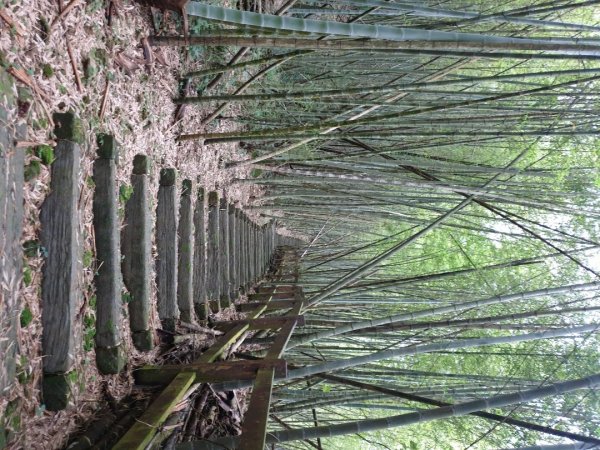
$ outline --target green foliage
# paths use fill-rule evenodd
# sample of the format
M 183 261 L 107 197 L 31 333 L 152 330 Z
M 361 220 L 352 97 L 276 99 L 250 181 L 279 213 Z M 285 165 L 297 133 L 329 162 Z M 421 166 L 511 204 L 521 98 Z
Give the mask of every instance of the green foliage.
M 25 328 L 29 326 L 31 323 L 33 319 L 33 315 L 29 307 L 25 307 L 21 312 L 20 317 L 20 322 L 21 328 Z
M 54 71 L 51 65 L 49 64 L 44 64 L 42 67 L 42 74 L 45 78 L 49 78 L 53 76 L 54 75 Z
M 96 332 L 95 323 L 95 316 L 90 313 L 84 315 L 83 320 L 84 329 L 83 330 L 83 348 L 86 353 L 94 349 L 94 340 Z
M 46 252 L 45 248 L 41 245 L 40 241 L 36 239 L 31 240 L 23 242 L 23 251 L 26 257 L 30 258 L 39 256 L 40 255 L 46 256 Z
M 41 165 L 39 161 L 35 160 L 31 160 L 25 167 L 24 172 L 24 178 L 26 182 L 27 182 L 31 181 L 39 176 L 41 172 Z
M 133 189 L 132 185 L 124 184 L 119 186 L 119 200 L 121 204 L 125 204 L 130 198 L 133 193 Z
M 41 160 L 42 164 L 48 166 L 53 163 L 55 159 L 54 152 L 53 148 L 47 145 L 41 145 L 36 147 L 35 153 L 37 157 Z
M 94 259 L 94 255 L 92 250 L 85 250 L 83 254 L 83 267 L 88 268 L 92 267 L 92 266 Z
M 25 262 L 23 270 L 23 282 L 25 286 L 29 286 L 31 284 L 32 278 L 32 272 L 30 266 Z

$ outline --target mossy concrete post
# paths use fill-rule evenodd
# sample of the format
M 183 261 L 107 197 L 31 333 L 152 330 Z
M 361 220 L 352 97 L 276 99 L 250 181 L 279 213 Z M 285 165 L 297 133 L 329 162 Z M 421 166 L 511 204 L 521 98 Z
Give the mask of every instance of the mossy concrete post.
M 207 257 L 206 262 L 207 268 L 206 289 L 208 301 L 212 304 L 219 310 L 221 309 L 220 300 L 221 272 L 220 268 L 219 247 L 219 200 L 217 192 L 213 191 L 208 194 L 207 241 Z
M 183 321 L 190 322 L 194 321 L 193 290 L 193 260 L 194 254 L 193 227 L 192 190 L 192 181 L 187 179 L 182 182 L 180 205 L 178 236 L 178 269 L 177 298 L 180 316 Z
M 222 307 L 226 307 L 230 305 L 230 280 L 229 265 L 230 251 L 229 228 L 229 222 L 228 203 L 226 197 L 221 197 L 219 204 L 219 240 L 220 250 L 219 254 L 221 275 L 220 302 Z
M 236 212 L 237 230 L 238 250 L 239 248 L 238 255 L 237 271 L 238 275 L 238 288 L 243 294 L 245 291 L 245 263 L 244 265 L 245 257 L 245 228 L 243 218 L 243 214 L 241 210 L 237 209 Z
M 54 152 L 55 159 L 51 167 L 50 192 L 43 203 L 40 214 L 41 228 L 41 242 L 46 252 L 42 283 L 42 348 L 44 377 L 42 386 L 44 403 L 49 411 L 64 409 L 69 402 L 70 390 L 68 372 L 72 370 L 75 351 L 75 316 L 82 296 L 81 281 L 82 241 L 79 212 L 80 184 L 79 176 L 81 159 L 80 145 L 83 141 L 82 124 L 73 113 L 56 113 L 53 117 L 57 142 Z
M 158 313 L 163 329 L 174 332 L 179 313 L 177 302 L 177 230 L 176 171 L 173 167 L 160 170 L 160 176 L 156 217 L 156 242 L 157 248 L 156 271 Z
M 253 251 L 252 244 L 253 246 L 252 229 L 252 223 L 247 216 L 244 216 L 245 225 L 246 247 L 246 256 L 245 260 L 246 276 L 246 281 L 245 285 L 247 290 L 252 284 L 252 257 Z
M 149 324 L 151 283 L 151 255 L 152 247 L 151 234 L 152 226 L 149 197 L 149 179 L 150 159 L 145 155 L 139 154 L 134 157 L 131 179 L 132 193 L 125 206 L 125 212 L 124 225 L 121 236 L 121 245 L 123 257 L 121 266 L 125 286 L 131 295 L 128 304 L 129 321 L 132 339 L 135 347 L 141 351 L 150 351 L 154 346 L 154 336 Z
M 206 210 L 205 212 L 206 205 L 204 188 L 199 188 L 195 204 L 194 215 L 194 235 L 193 294 L 194 307 L 197 317 L 201 320 L 207 319 L 208 315 L 208 306 L 206 294 Z
M 121 317 L 121 296 L 120 247 L 116 176 L 116 166 L 115 161 L 118 157 L 118 149 L 117 144 L 113 136 L 102 134 L 97 136 L 98 149 L 97 154 L 98 158 L 94 161 L 93 176 L 95 186 L 93 202 L 93 219 L 96 253 L 96 269 L 94 282 L 96 291 L 96 333 L 95 337 L 96 351 L 96 364 L 100 372 L 106 374 L 113 374 L 118 373 L 123 369 L 125 362 L 120 329 Z
M 251 248 L 252 252 L 251 259 L 251 283 L 254 285 L 258 277 L 259 264 L 258 261 L 258 230 L 256 224 L 250 221 L 252 243 Z
M 234 287 L 236 293 L 242 291 L 243 281 L 242 260 L 243 262 L 243 232 L 241 220 L 241 211 L 236 207 L 234 212 L 235 224 L 235 238 L 236 256 L 234 262 L 235 263 L 236 283 Z
M 235 301 L 238 295 L 238 287 L 239 285 L 237 277 L 237 262 L 238 258 L 237 235 L 237 226 L 235 214 L 236 210 L 233 204 L 228 204 L 229 230 L 229 242 L 230 246 L 229 263 L 229 276 L 230 280 L 229 287 L 229 295 L 230 301 Z
M 259 252 L 259 275 L 260 277 L 264 276 L 265 270 L 265 256 L 266 252 L 265 245 L 265 226 L 259 226 L 259 244 L 258 248 Z
M 17 96 L 13 94 L 13 79 L 4 69 L 0 68 L 0 86 L 2 90 L 4 103 L 0 103 L 0 161 L 0 210 L 2 214 L 0 221 L 0 273 L 3 277 L 0 287 L 0 334 L 0 397 L 14 383 L 16 372 L 16 360 L 18 348 L 18 339 L 19 319 L 22 307 L 19 300 L 19 289 L 22 279 L 23 252 L 20 243 L 22 236 L 23 210 L 24 161 L 25 149 L 16 147 L 15 142 L 25 139 L 27 128 L 25 121 L 15 125 L 12 115 L 17 111 Z M 3 436 L 3 431 L 0 424 L 0 442 Z

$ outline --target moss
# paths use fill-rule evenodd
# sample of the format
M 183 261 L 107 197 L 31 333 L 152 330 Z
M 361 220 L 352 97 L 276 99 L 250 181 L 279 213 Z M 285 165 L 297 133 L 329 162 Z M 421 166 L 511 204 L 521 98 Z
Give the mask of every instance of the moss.
M 119 187 L 119 201 L 123 204 L 127 202 L 130 198 L 133 193 L 133 187 L 130 185 L 124 184 Z
M 150 159 L 146 155 L 138 154 L 134 156 L 133 165 L 133 173 L 139 175 L 148 174 L 150 169 Z
M 177 173 L 176 169 L 172 168 L 164 168 L 166 169 L 161 169 L 160 174 L 160 185 L 163 186 L 171 186 L 175 184 L 176 177 Z
M 25 328 L 30 325 L 33 319 L 33 315 L 31 311 L 28 307 L 25 307 L 22 311 L 20 315 L 20 324 L 22 328 Z
M 71 390 L 69 381 L 72 376 L 73 371 L 69 374 L 44 374 L 42 386 L 43 397 L 46 408 L 51 411 L 55 411 L 65 409 L 68 404 Z
M 86 250 L 83 255 L 83 264 L 85 268 L 90 268 L 93 262 L 94 256 L 92 251 L 90 250 Z
M 52 116 L 56 126 L 54 131 L 57 138 L 72 141 L 81 144 L 84 142 L 84 134 L 81 120 L 76 117 L 74 113 L 70 112 L 65 113 L 56 113 Z
M 54 151 L 52 147 L 48 145 L 41 145 L 36 147 L 35 152 L 36 156 L 41 159 L 41 163 L 47 166 L 51 165 L 55 161 Z
M 32 278 L 32 271 L 30 267 L 26 264 L 25 263 L 23 270 L 23 282 L 25 286 L 29 286 L 31 284 Z
M 96 139 L 98 147 L 97 154 L 99 158 L 105 159 L 109 159 L 118 160 L 118 145 L 113 135 L 102 133 L 98 134 Z
M 54 75 L 54 71 L 51 65 L 49 64 L 44 64 L 42 67 L 42 74 L 45 78 L 49 78 L 53 76 Z
M 33 239 L 34 240 L 29 240 L 23 243 L 23 250 L 26 257 L 35 257 L 42 253 L 42 247 L 39 240 Z
M 27 182 L 32 180 L 38 177 L 41 172 L 41 166 L 40 161 L 34 160 L 33 159 L 30 163 L 25 166 L 24 173 L 24 178 Z

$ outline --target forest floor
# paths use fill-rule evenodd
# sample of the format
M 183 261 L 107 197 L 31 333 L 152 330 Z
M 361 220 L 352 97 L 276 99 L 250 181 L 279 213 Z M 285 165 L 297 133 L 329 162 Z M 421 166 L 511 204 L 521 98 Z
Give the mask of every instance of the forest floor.
M 93 308 L 89 305 L 93 296 L 94 252 L 92 221 L 93 182 L 91 177 L 96 148 L 96 133 L 113 134 L 119 143 L 118 181 L 126 195 L 133 158 L 138 153 L 148 154 L 154 162 L 150 178 L 155 188 L 160 167 L 177 167 L 181 179 L 188 178 L 209 190 L 217 189 L 232 201 L 244 205 L 251 196 L 260 196 L 259 189 L 249 184 L 230 184 L 234 178 L 248 178 L 247 167 L 224 170 L 220 161 L 246 159 L 246 153 L 233 144 L 214 145 L 206 148 L 195 142 L 177 143 L 178 133 L 202 131 L 201 119 L 211 111 L 188 107 L 182 120 L 174 121 L 175 106 L 172 99 L 178 95 L 180 75 L 188 70 L 202 68 L 204 62 L 190 59 L 177 48 L 161 48 L 145 53 L 141 41 L 153 32 L 158 20 L 163 33 L 181 32 L 180 19 L 176 14 L 164 16 L 145 7 L 126 0 L 73 0 L 69 3 L 53 0 L 9 0 L 0 5 L 0 64 L 14 77 L 20 100 L 18 109 L 11 112 L 13 122 L 26 121 L 28 126 L 27 139 L 17 144 L 26 151 L 25 217 L 23 244 L 38 240 L 40 208 L 49 190 L 50 170 L 45 164 L 40 150 L 53 143 L 52 113 L 71 110 L 83 120 L 86 138 L 82 168 L 80 208 L 84 236 L 83 279 L 84 293 L 78 313 L 78 346 L 74 388 L 74 405 L 56 414 L 44 410 L 39 388 L 42 372 L 40 290 L 43 258 L 39 251 L 27 252 L 20 296 L 22 305 L 18 371 L 20 380 L 7 394 L 0 397 L 0 411 L 5 411 L 0 426 L 12 431 L 8 448 L 46 449 L 62 447 L 79 425 L 88 419 L 106 398 L 118 400 L 131 392 L 132 382 L 130 370 L 119 376 L 101 376 L 95 368 L 93 346 Z M 150 354 L 137 353 L 130 341 L 125 319 L 122 326 L 129 358 L 128 368 L 157 358 L 157 351 Z M 233 123 L 216 120 L 207 129 L 211 131 L 226 131 L 232 129 Z M 236 111 L 228 110 L 228 116 L 236 116 Z

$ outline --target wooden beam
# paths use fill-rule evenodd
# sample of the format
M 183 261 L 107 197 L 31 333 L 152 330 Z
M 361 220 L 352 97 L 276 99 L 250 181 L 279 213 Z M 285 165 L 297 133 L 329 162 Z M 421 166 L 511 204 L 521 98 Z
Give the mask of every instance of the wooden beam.
M 305 325 L 305 317 L 302 315 L 297 315 L 295 316 L 272 317 L 253 319 L 246 319 L 227 321 L 221 321 L 212 323 L 212 326 L 216 329 L 224 332 L 237 325 L 245 323 L 249 324 L 249 330 L 276 329 L 280 328 L 290 321 L 296 321 L 296 325 L 301 326 Z
M 180 372 L 173 380 L 158 396 L 146 411 L 117 443 L 112 450 L 144 450 L 151 440 L 160 425 L 164 422 L 195 380 L 196 376 L 195 372 Z
M 180 365 L 170 365 L 156 366 L 148 365 L 134 371 L 134 377 L 137 384 L 151 385 L 164 384 L 171 382 L 177 375 L 180 371 L 193 372 L 196 376 L 196 382 L 203 382 L 207 383 L 240 380 L 251 380 L 256 377 L 258 370 L 266 368 L 273 369 L 278 377 L 285 377 L 287 374 L 287 364 L 285 360 L 279 359 L 273 359 L 269 360 L 246 360 L 226 361 L 210 363 L 195 363 Z
M 270 404 L 272 388 L 274 376 L 274 369 L 261 369 L 258 373 L 253 388 L 250 403 L 242 425 L 242 432 L 239 446 L 239 450 L 263 450 L 265 446 L 268 416 L 268 412 Z
M 288 309 L 295 307 L 297 302 L 294 300 L 277 300 L 269 302 L 260 302 L 244 303 L 237 305 L 240 312 L 245 312 L 251 310 L 260 306 L 266 306 L 266 310 Z

